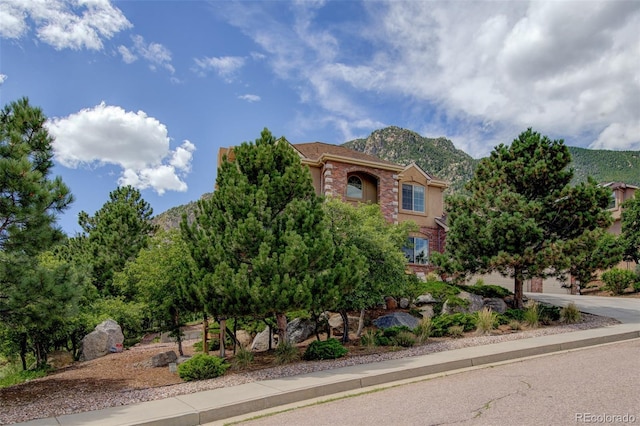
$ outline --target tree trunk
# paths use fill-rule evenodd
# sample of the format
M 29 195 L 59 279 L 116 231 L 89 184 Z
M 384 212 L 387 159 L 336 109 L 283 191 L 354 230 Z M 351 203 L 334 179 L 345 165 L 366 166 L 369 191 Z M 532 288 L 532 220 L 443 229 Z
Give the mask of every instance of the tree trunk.
M 22 364 L 23 371 L 27 371 L 27 363 L 26 359 L 27 351 L 27 338 L 26 334 L 22 334 L 20 344 L 20 356 Z
M 361 309 L 360 315 L 359 318 L 358 327 L 356 337 L 359 338 L 361 337 L 364 326 L 365 309 Z
M 174 332 L 176 335 L 176 340 L 178 345 L 178 349 L 180 356 L 184 356 L 183 348 L 182 343 L 182 335 L 180 327 L 180 319 L 179 314 L 177 311 L 174 316 Z
M 208 317 L 206 313 L 205 313 L 203 317 L 203 352 L 204 354 L 208 354 L 208 330 L 209 326 L 208 321 Z
M 237 347 L 237 322 L 238 324 L 237 318 L 234 318 L 233 337 L 233 355 L 236 355 Z
M 342 318 L 343 322 L 343 330 L 342 343 L 348 343 L 349 341 L 349 323 L 348 316 L 346 311 L 340 311 L 340 314 Z
M 225 344 L 226 324 L 226 320 L 227 319 L 223 318 L 219 320 L 220 331 L 219 335 L 220 343 L 220 357 L 224 359 L 226 355 L 225 350 Z
M 520 271 L 517 267 L 515 271 L 514 284 L 514 298 L 515 306 L 518 310 L 523 308 L 523 284 L 524 280 Z
M 286 331 L 287 325 L 287 321 L 286 314 L 284 313 L 277 313 L 276 315 L 276 319 L 278 331 L 279 341 L 278 343 L 279 345 L 283 343 L 288 341 L 287 330 Z

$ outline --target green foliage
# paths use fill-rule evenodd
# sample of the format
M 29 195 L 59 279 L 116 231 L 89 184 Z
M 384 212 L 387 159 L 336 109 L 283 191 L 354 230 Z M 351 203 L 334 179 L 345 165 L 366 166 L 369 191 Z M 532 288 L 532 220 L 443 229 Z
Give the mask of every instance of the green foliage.
M 508 309 L 501 315 L 504 317 L 508 319 L 509 320 L 513 320 L 521 322 L 524 321 L 524 313 L 525 313 L 524 309 Z
M 219 339 L 215 338 L 211 339 L 208 339 L 207 343 L 208 349 L 209 352 L 214 351 L 216 351 L 220 349 L 220 343 Z M 203 352 L 203 343 L 201 340 L 194 343 L 193 347 L 196 352 Z
M 578 309 L 575 303 L 571 302 L 560 310 L 560 320 L 565 323 L 570 324 L 580 322 L 581 318 L 581 313 Z
M 635 197 L 624 202 L 621 221 L 621 233 L 620 240 L 624 253 L 624 258 L 628 260 L 632 260 L 639 264 L 640 264 L 640 191 L 637 191 Z
M 402 331 L 395 336 L 392 340 L 395 345 L 402 347 L 413 347 L 417 341 L 416 336 L 412 333 L 408 331 Z
M 370 348 L 372 348 L 378 346 L 378 341 L 377 336 L 378 338 L 377 330 L 372 329 L 368 329 L 362 334 L 360 342 L 363 346 Z
M 303 360 L 315 360 L 336 359 L 342 357 L 348 353 L 348 351 L 336 338 L 330 338 L 324 341 L 313 341 L 307 348 L 303 355 Z
M 523 311 L 523 320 L 529 327 L 534 328 L 538 328 L 540 321 L 540 305 L 534 301 L 530 301 Z
M 449 296 L 456 296 L 461 292 L 461 287 L 438 280 L 429 280 L 425 281 L 420 281 L 416 284 L 416 288 L 412 291 L 416 292 L 414 297 L 427 293 L 431 294 L 434 299 L 444 302 Z
M 299 360 L 300 356 L 299 349 L 295 345 L 288 341 L 284 341 L 279 343 L 276 349 L 275 354 L 275 363 L 278 365 L 282 365 L 291 363 Z
M 17 368 L 13 368 L 3 374 L 0 378 L 0 389 L 39 378 L 44 377 L 48 374 L 49 370 L 45 367 L 32 370 L 18 370 Z
M 561 316 L 559 307 L 545 304 L 539 304 L 538 311 L 539 309 L 539 314 L 540 322 L 546 325 L 549 325 L 555 322 L 559 321 Z
M 427 341 L 429 337 L 431 337 L 433 330 L 433 326 L 431 317 L 424 317 L 419 323 L 417 327 L 413 330 L 419 343 L 423 343 Z
M 621 268 L 614 268 L 603 273 L 601 278 L 605 285 L 603 289 L 610 291 L 615 295 L 623 294 L 626 290 L 634 284 L 636 280 L 636 275 L 633 271 L 620 269 Z
M 494 330 L 498 323 L 497 314 L 488 308 L 484 308 L 476 313 L 477 317 L 476 330 L 479 334 L 487 334 Z
M 453 325 L 455 326 L 450 326 L 447 330 L 447 335 L 448 335 L 455 338 L 463 337 L 464 330 L 464 326 L 458 325 Z
M 458 326 L 462 327 L 462 331 L 471 331 L 476 328 L 477 318 L 476 314 L 462 313 L 456 313 L 451 315 L 443 314 L 432 318 L 432 335 L 435 337 L 441 337 L 449 333 L 449 329 L 453 326 Z
M 568 147 L 572 158 L 571 166 L 574 170 L 574 180 L 576 183 L 581 182 L 585 182 L 589 176 L 600 182 L 623 182 L 635 185 L 640 185 L 640 176 L 637 171 L 640 170 L 640 156 L 637 151 L 625 151 L 595 150 L 576 147 Z
M 550 271 L 560 273 L 566 266 L 567 253 L 564 249 L 565 244 L 581 236 L 587 230 L 609 227 L 611 215 L 606 209 L 609 202 L 609 191 L 592 180 L 571 187 L 572 171 L 568 167 L 571 160 L 568 149 L 561 140 L 552 141 L 529 129 L 508 145 L 498 145 L 491 154 L 480 162 L 473 178 L 466 187 L 470 196 L 458 195 L 447 197 L 448 211 L 447 255 L 462 273 L 484 273 L 495 271 L 514 279 L 515 297 L 518 308 L 522 305 L 523 282 L 527 279 L 546 276 Z
M 214 356 L 203 354 L 196 354 L 190 359 L 179 365 L 178 366 L 178 373 L 181 378 L 186 381 L 203 380 L 214 378 L 223 375 L 230 366 L 226 363 L 224 359 Z
M 96 286 L 102 295 L 116 296 L 123 295 L 113 285 L 114 274 L 123 270 L 127 262 L 134 260 L 141 249 L 148 247 L 149 239 L 158 228 L 151 222 L 153 211 L 150 205 L 143 199 L 139 190 L 129 186 L 119 187 L 109 194 L 109 199 L 92 217 L 82 210 L 79 215 L 79 223 L 83 230 L 82 234 L 76 237 L 76 246 L 80 248 L 80 253 L 74 253 L 70 255 L 81 256 L 90 261 Z
M 312 300 L 312 288 L 318 296 L 335 290 L 335 284 L 324 278 L 329 272 L 333 259 L 333 249 L 325 221 L 320 199 L 315 193 L 309 171 L 301 165 L 299 157 L 284 138 L 276 139 L 266 128 L 254 143 L 244 143 L 231 151 L 231 158 L 226 158 L 219 166 L 216 181 L 216 190 L 210 199 L 199 199 L 194 221 L 190 224 L 186 216 L 181 224 L 182 235 L 199 270 L 200 282 L 199 292 L 201 301 L 210 315 L 230 317 L 251 316 L 261 318 L 276 316 L 281 321 L 287 311 L 309 308 Z M 282 340 L 286 340 L 284 329 L 279 322 Z
M 238 350 L 233 359 L 233 364 L 234 368 L 241 370 L 249 367 L 254 361 L 254 356 L 253 352 L 241 346 L 239 346 Z
M 565 250 L 568 264 L 567 271 L 574 276 L 583 288 L 587 287 L 589 283 L 597 278 L 597 272 L 601 270 L 605 270 L 614 266 L 620 262 L 622 258 L 624 248 L 616 236 L 608 232 L 606 229 L 600 228 L 591 231 L 587 231 L 581 236 L 565 244 Z
M 495 285 L 488 285 L 476 283 L 476 284 L 468 286 L 462 287 L 465 290 L 470 293 L 479 295 L 485 298 L 504 298 L 508 296 L 514 294 L 510 292 L 510 291 L 503 287 Z

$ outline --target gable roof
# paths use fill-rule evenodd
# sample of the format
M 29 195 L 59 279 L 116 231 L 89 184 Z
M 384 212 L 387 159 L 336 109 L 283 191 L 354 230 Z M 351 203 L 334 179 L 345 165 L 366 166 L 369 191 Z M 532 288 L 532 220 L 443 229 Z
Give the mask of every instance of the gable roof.
M 321 162 L 324 158 L 354 160 L 360 162 L 373 163 L 388 167 L 391 166 L 400 170 L 404 167 L 403 166 L 365 153 L 340 146 L 319 142 L 313 142 L 309 143 L 300 143 L 292 144 L 292 147 L 298 151 L 301 157 L 312 162 Z

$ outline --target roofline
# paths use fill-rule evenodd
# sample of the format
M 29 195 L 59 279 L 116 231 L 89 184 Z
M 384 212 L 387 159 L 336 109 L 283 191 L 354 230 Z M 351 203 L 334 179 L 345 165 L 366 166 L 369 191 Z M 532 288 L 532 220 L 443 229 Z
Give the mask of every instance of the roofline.
M 344 163 L 352 164 L 392 171 L 401 172 L 404 168 L 404 166 L 395 164 L 384 163 L 359 159 L 332 154 L 328 154 L 324 153 L 317 160 L 313 160 L 306 158 L 302 158 L 302 163 L 309 165 L 320 166 L 327 161 L 336 161 Z

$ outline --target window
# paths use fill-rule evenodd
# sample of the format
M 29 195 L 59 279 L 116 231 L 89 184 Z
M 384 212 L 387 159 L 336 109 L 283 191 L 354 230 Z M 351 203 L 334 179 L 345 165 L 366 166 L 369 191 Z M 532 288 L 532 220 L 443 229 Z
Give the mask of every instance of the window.
M 615 209 L 617 204 L 616 201 L 616 194 L 613 190 L 610 196 L 610 200 L 609 204 L 607 208 L 610 209 Z
M 362 180 L 357 176 L 353 175 L 348 178 L 347 185 L 347 194 L 346 194 L 348 198 L 357 198 L 361 199 L 363 196 L 363 185 Z
M 403 250 L 407 259 L 408 263 L 417 264 L 428 264 L 428 254 L 429 248 L 428 239 L 426 239 L 415 237 L 409 237 L 406 245 Z
M 409 210 L 424 213 L 425 209 L 425 190 L 423 186 L 408 184 L 402 184 L 402 210 Z

